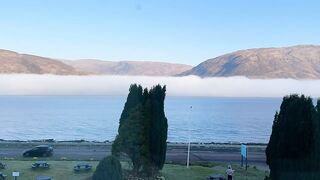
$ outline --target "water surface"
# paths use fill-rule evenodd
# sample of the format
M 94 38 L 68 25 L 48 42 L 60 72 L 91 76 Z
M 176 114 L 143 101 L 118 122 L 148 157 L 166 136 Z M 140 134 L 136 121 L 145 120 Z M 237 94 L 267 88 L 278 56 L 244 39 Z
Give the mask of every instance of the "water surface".
M 71 140 L 80 139 L 104 141 L 105 140 L 113 140 L 117 132 L 119 118 L 125 102 L 126 97 L 122 96 L 0 96 L 0 139 L 15 140 L 28 140 L 52 138 L 58 140 Z M 169 125 L 168 141 L 173 142 L 184 142 L 188 141 L 197 142 L 249 142 L 264 143 L 268 142 L 271 130 L 274 113 L 278 109 L 281 102 L 281 98 L 224 98 L 202 97 L 167 97 L 165 101 L 165 110 Z

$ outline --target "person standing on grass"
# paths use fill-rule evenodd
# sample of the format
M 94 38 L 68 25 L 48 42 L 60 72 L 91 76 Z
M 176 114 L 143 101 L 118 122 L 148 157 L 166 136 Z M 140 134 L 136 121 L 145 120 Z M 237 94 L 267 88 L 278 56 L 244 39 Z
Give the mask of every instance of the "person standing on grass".
M 231 166 L 232 165 L 228 165 L 228 167 L 226 171 L 227 176 L 228 178 L 226 179 L 231 180 L 233 179 L 233 175 L 234 171 Z

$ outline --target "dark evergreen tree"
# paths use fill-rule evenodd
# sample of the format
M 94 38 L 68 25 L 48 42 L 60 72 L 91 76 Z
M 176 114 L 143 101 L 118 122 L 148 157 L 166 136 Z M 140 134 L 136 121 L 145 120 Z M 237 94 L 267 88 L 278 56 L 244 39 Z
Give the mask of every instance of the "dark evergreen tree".
M 318 172 L 315 179 L 320 179 L 320 99 L 318 99 L 317 104 L 315 110 L 316 112 L 314 116 L 315 136 L 315 150 L 314 155 L 313 153 L 315 163 L 314 164 L 314 171 L 317 172 Z
M 121 180 L 123 179 L 121 165 L 119 161 L 116 157 L 112 156 L 108 156 L 101 160 L 98 165 L 95 172 L 94 173 L 92 179 L 95 180 Z
M 143 98 L 142 89 L 143 88 L 139 85 L 134 84 L 130 86 L 129 91 L 125 105 L 120 118 L 119 123 L 118 134 L 112 146 L 112 155 L 119 156 L 121 152 L 127 154 L 131 160 L 134 168 L 134 171 L 137 172 L 141 171 L 141 167 L 145 158 L 141 154 L 141 148 L 142 150 L 144 140 L 143 137 L 144 128 L 142 124 L 143 122 L 143 114 L 141 113 Z
M 267 160 L 270 170 L 270 177 L 272 180 L 285 179 L 310 179 L 312 176 L 312 168 L 314 168 L 313 157 L 315 146 L 315 131 L 316 127 L 314 121 L 315 110 L 311 98 L 309 97 L 295 95 L 291 95 L 283 98 L 279 113 L 276 113 L 269 142 L 266 151 Z
M 127 99 L 123 110 L 121 114 L 119 125 L 119 130 L 122 125 L 124 120 L 128 118 L 129 115 L 132 110 L 133 109 L 137 107 L 137 105 L 141 104 L 143 99 L 142 94 L 142 89 L 141 85 L 133 84 L 132 84 L 129 89 L 129 93 L 127 97 Z
M 141 174 L 143 173 L 149 176 L 153 174 L 163 167 L 165 160 L 168 123 L 164 111 L 164 103 L 166 87 L 162 87 L 158 85 L 154 87 L 149 91 L 146 89 L 142 90 L 142 86 L 132 85 L 128 96 L 127 101 L 121 116 L 119 125 L 118 134 L 113 144 L 112 151 L 113 155 L 119 155 L 120 153 L 124 153 L 128 155 L 132 162 L 134 172 Z
M 151 113 L 150 134 L 150 150 L 151 160 L 154 165 L 157 169 L 162 169 L 165 162 L 165 160 L 167 145 L 166 140 L 167 142 L 167 135 L 168 127 L 167 118 L 165 117 L 164 106 L 164 101 L 166 94 L 166 86 L 162 87 L 159 84 L 151 89 L 149 93 L 151 101 L 151 109 L 152 115 Z
M 147 156 L 146 158 L 143 154 L 143 149 L 145 145 L 144 142 L 144 127 L 142 126 L 144 118 L 143 119 L 143 115 L 141 112 L 141 105 L 137 106 L 139 107 L 134 108 L 132 112 L 131 112 L 126 120 L 126 121 L 119 129 L 119 135 L 115 141 L 112 149 L 115 155 L 118 152 L 122 152 L 128 155 L 132 162 L 133 166 L 135 172 L 138 173 L 143 170 L 143 166 L 145 161 L 146 161 Z

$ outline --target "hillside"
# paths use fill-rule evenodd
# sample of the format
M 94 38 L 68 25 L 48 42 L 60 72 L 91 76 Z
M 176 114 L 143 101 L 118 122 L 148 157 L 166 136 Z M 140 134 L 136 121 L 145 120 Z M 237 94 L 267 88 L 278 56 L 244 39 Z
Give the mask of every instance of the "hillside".
M 203 62 L 190 70 L 180 74 L 180 76 L 189 75 L 195 75 L 203 77 L 218 77 L 241 76 L 245 76 L 251 78 L 282 78 L 305 79 L 320 79 L 320 46 L 306 45 L 299 45 L 301 46 L 296 46 L 280 48 L 266 48 L 242 50 L 220 56 Z
M 44 74 L 67 75 L 84 75 L 89 74 L 104 75 L 135 75 L 158 76 L 170 76 L 178 74 L 191 69 L 192 67 L 188 65 L 157 62 L 137 61 L 123 61 L 117 62 L 97 60 L 60 60 L 37 56 L 34 55 L 22 54 L 12 51 L 4 50 L 0 50 L 0 74 L 12 74 L 16 73 L 33 74 Z
M 192 66 L 181 64 L 165 63 L 161 62 L 139 61 L 122 61 L 116 62 L 112 61 L 90 60 L 73 60 L 75 61 L 70 60 L 68 61 L 64 60 L 63 62 L 71 66 L 80 71 L 97 74 L 118 75 L 134 75 L 157 76 L 170 76 L 178 74 L 191 69 Z
M 34 74 L 45 74 L 68 75 L 76 75 L 83 74 L 72 67 L 63 63 L 59 61 L 48 58 L 37 56 L 24 54 L 20 54 L 12 51 L 4 50 L 0 50 L 0 73 L 5 74 L 19 73 Z
M 203 62 L 194 68 L 188 65 L 158 62 L 144 61 L 112 61 L 92 60 L 88 59 L 84 60 L 59 60 L 43 57 L 25 54 L 20 54 L 12 51 L 4 50 L 0 50 L 0 73 L 5 74 L 19 73 L 36 74 L 76 75 L 96 74 L 99 75 L 134 75 L 157 76 L 172 76 L 177 75 L 179 76 L 194 75 L 202 77 L 218 77 L 245 76 L 251 78 L 260 78 L 264 79 L 277 78 L 310 79 L 320 79 L 320 46 L 308 45 L 297 46 L 278 48 L 263 48 L 242 50 L 226 54 Z

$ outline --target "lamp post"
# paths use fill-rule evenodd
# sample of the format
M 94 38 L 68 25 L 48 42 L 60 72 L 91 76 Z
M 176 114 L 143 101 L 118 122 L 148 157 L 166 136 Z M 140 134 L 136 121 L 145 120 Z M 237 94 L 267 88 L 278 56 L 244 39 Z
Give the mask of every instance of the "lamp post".
M 189 164 L 190 154 L 190 142 L 189 140 L 188 147 L 187 160 L 187 168 L 189 168 Z
M 190 160 L 190 144 L 191 146 L 190 139 L 190 134 L 188 135 L 189 136 L 188 140 L 189 139 L 188 145 L 187 156 L 187 168 L 189 168 Z M 190 122 L 190 115 L 192 108 L 192 106 L 190 106 L 189 116 L 189 120 Z M 189 124 L 189 122 L 187 123 Z M 189 132 L 190 133 L 190 130 Z

